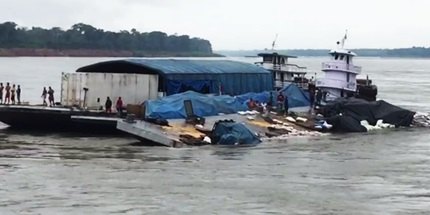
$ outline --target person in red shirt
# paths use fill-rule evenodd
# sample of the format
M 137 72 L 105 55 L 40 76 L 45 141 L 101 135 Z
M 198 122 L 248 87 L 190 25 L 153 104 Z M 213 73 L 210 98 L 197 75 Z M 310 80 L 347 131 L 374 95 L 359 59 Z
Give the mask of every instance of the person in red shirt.
M 248 107 L 250 110 L 254 110 L 257 106 L 256 102 L 251 98 L 250 99 L 248 102 Z
M 121 97 L 118 97 L 118 99 L 116 103 L 116 107 L 117 111 L 121 116 L 122 114 L 123 106 L 123 102 Z

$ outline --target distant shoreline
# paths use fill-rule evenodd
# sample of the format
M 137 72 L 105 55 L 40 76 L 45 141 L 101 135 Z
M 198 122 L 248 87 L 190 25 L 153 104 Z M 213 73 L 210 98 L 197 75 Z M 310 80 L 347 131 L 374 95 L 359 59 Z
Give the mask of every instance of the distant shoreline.
M 430 58 L 430 48 L 420 47 L 414 47 L 410 48 L 384 49 L 365 49 L 367 48 L 359 49 L 352 49 L 351 51 L 355 52 L 359 57 L 371 57 L 394 58 Z M 276 50 L 277 53 L 282 54 L 286 54 L 295 56 L 312 57 L 318 57 L 327 56 L 330 50 L 326 49 L 287 49 L 285 50 Z M 274 52 L 271 50 L 219 50 L 216 52 L 223 55 L 232 57 L 257 56 L 258 53 L 267 52 Z
M 86 49 L 43 49 L 21 48 L 12 48 L 8 49 L 4 48 L 0 48 L 0 57 L 224 57 L 223 55 L 212 53 L 190 52 L 156 52 L 134 51 L 112 50 Z

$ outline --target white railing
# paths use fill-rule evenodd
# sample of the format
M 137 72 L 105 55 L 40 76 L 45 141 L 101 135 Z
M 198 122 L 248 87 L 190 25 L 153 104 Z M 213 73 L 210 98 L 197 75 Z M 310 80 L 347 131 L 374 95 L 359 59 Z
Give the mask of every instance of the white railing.
M 285 85 L 282 84 L 284 83 L 280 81 L 275 81 L 275 87 L 277 88 L 281 88 Z
M 361 68 L 360 66 L 356 66 L 349 64 L 348 64 L 341 62 L 326 62 L 322 63 L 322 70 L 339 70 L 348 72 L 353 73 L 360 74 L 361 72 Z
M 316 82 L 316 87 L 326 87 L 330 88 L 343 89 L 351 91 L 356 91 L 357 84 L 354 82 L 348 82 L 336 79 L 323 78 L 321 79 L 317 79 Z
M 275 87 L 278 88 L 282 88 L 288 85 L 293 84 L 294 84 L 301 88 L 306 89 L 308 88 L 308 83 L 301 82 L 297 83 L 292 81 L 287 81 L 281 82 L 283 81 L 276 80 L 275 83 Z
M 297 65 L 293 64 L 282 64 L 284 65 L 266 63 L 262 62 L 255 63 L 261 66 L 266 69 L 271 70 L 281 71 L 293 73 L 307 73 L 307 68 L 305 67 L 301 67 Z

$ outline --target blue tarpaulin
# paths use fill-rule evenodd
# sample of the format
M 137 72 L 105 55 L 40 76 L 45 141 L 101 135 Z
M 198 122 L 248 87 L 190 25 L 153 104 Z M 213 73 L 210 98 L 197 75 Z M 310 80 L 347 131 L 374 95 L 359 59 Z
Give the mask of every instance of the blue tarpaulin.
M 252 93 L 248 93 L 234 97 L 226 95 L 219 96 L 207 95 L 198 93 L 191 91 L 172 95 L 155 100 L 149 100 L 145 102 L 145 116 L 149 118 L 172 119 L 186 118 L 186 114 L 184 104 L 184 100 L 191 100 L 193 107 L 194 114 L 201 117 L 208 116 L 214 116 L 220 113 L 229 114 L 236 113 L 239 111 L 244 111 L 248 109 L 247 104 L 250 98 L 261 103 L 267 103 L 270 98 L 270 92 Z M 299 88 L 295 85 L 291 85 L 280 91 L 288 96 L 289 104 L 289 108 L 309 106 L 310 104 L 308 93 Z M 276 100 L 277 92 L 272 92 L 273 100 Z M 275 104 L 275 101 L 271 101 Z
M 307 92 L 300 88 L 296 85 L 295 84 L 291 84 L 287 86 L 286 86 L 278 92 L 282 92 L 284 96 L 287 96 L 288 98 L 288 104 L 289 108 L 300 107 L 310 106 L 310 101 L 309 92 Z
M 240 102 L 235 98 L 230 96 L 225 95 L 221 96 L 213 96 L 201 94 L 191 91 L 173 95 L 165 97 L 155 100 L 149 100 L 145 102 L 145 117 L 150 118 L 171 119 L 186 118 L 186 114 L 184 104 L 184 100 L 191 100 L 193 107 L 194 114 L 201 117 L 208 116 L 214 116 L 220 113 L 228 114 L 235 113 L 238 111 L 242 111 L 247 110 L 247 105 Z
M 261 140 L 243 124 L 230 121 L 226 122 L 221 121 L 215 124 L 211 134 L 211 139 L 215 144 L 222 145 L 251 145 L 260 144 Z
M 253 92 L 240 95 L 237 96 L 237 99 L 240 101 L 238 102 L 244 103 L 248 101 L 251 97 L 254 101 L 261 103 L 268 103 L 270 99 L 270 92 L 266 91 L 267 92 L 255 93 Z M 274 100 L 273 100 L 276 95 L 277 95 L 276 92 L 272 92 L 272 104 Z

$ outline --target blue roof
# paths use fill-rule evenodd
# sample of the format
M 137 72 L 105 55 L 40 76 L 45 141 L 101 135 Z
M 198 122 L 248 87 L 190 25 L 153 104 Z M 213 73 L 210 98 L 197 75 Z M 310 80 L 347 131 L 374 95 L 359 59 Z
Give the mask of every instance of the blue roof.
M 117 60 L 98 63 L 83 67 L 78 69 L 77 72 L 92 72 L 115 73 L 123 72 L 124 73 L 132 73 L 155 74 L 165 75 L 178 74 L 221 74 L 232 73 L 236 74 L 240 73 L 251 74 L 267 74 L 271 72 L 253 64 L 227 60 L 209 60 L 169 59 L 126 59 L 124 60 Z
M 205 91 L 209 90 L 209 93 L 216 93 L 221 91 L 225 94 L 232 95 L 238 95 L 250 92 L 259 92 L 273 90 L 273 77 L 270 71 L 256 65 L 252 64 L 226 60 L 215 60 L 165 59 L 126 59 L 124 60 L 118 60 L 102 62 L 79 68 L 76 72 L 97 73 L 121 73 L 144 74 L 155 74 L 160 76 L 159 83 L 159 90 L 161 90 L 169 95 L 176 93 L 191 86 L 195 89 L 199 89 Z

